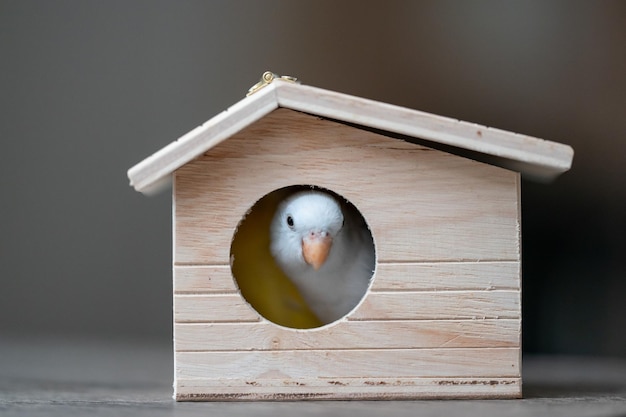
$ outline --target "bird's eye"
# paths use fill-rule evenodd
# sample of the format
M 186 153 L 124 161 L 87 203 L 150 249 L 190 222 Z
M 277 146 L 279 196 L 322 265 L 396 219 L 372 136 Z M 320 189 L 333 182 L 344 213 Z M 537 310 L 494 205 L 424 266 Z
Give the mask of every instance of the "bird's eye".
M 294 224 L 294 221 L 292 216 L 290 214 L 288 217 L 287 215 L 286 221 L 287 225 L 291 228 L 293 228 Z

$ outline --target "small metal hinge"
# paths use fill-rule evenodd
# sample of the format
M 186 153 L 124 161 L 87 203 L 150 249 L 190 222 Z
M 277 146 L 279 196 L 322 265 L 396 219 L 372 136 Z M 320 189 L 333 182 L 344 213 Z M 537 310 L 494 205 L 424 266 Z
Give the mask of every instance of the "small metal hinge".
M 249 96 L 255 93 L 264 87 L 268 85 L 276 79 L 277 79 L 294 83 L 300 83 L 296 77 L 288 76 L 281 76 L 274 73 L 270 71 L 263 72 L 263 74 L 259 82 L 253 85 L 248 91 L 247 96 Z

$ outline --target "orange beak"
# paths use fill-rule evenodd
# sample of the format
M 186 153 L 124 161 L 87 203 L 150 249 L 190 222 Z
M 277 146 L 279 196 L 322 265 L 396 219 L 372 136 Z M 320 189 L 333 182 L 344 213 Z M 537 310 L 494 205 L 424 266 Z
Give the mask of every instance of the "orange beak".
M 326 233 L 312 232 L 302 240 L 302 253 L 304 258 L 307 263 L 317 270 L 323 265 L 327 258 L 332 244 L 332 237 Z

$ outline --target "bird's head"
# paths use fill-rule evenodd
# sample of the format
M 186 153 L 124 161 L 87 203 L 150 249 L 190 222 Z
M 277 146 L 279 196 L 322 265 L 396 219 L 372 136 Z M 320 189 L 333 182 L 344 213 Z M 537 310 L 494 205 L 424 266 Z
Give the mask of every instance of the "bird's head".
M 309 265 L 316 270 L 320 269 L 328 257 L 334 240 L 343 227 L 344 218 L 339 204 L 331 195 L 317 191 L 305 191 L 294 194 L 280 204 L 274 216 L 271 226 L 271 250 L 273 255 L 280 264 L 292 266 L 304 266 Z

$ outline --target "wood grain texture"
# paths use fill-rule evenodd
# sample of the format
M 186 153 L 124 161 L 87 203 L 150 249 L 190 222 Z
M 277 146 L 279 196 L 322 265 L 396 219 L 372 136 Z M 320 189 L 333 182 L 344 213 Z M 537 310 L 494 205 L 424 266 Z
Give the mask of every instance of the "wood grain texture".
M 279 109 L 210 150 L 212 151 L 175 172 L 175 264 L 228 264 L 230 244 L 238 223 L 256 200 L 277 189 L 297 184 L 311 184 L 333 190 L 349 200 L 359 209 L 372 229 L 379 262 L 474 261 L 519 261 L 518 174 L 499 168 L 326 120 L 284 109 Z
M 520 291 L 497 290 L 493 291 L 399 292 L 371 292 L 348 317 L 353 320 L 401 320 L 458 319 L 520 318 Z
M 411 320 L 513 318 L 520 318 L 520 291 L 494 290 L 496 291 L 394 292 L 370 292 L 361 303 L 348 317 L 353 320 Z M 261 318 L 243 299 L 239 294 L 217 295 L 178 295 L 174 296 L 176 322 L 210 323 L 218 322 L 257 321 Z
M 420 263 L 378 263 L 371 289 L 375 291 L 390 291 L 413 290 L 423 291 L 460 290 L 494 290 L 499 289 L 520 290 L 520 261 L 496 261 L 494 262 L 440 262 L 432 263 L 428 262 Z
M 174 292 L 178 294 L 183 294 L 187 293 L 194 294 L 221 293 L 235 293 L 238 291 L 229 266 L 221 265 L 215 265 L 205 266 L 195 266 L 187 267 L 176 266 L 173 268 L 174 278 Z
M 466 348 L 519 347 L 520 341 L 520 321 L 515 319 L 479 320 L 468 320 L 377 321 L 373 322 L 345 320 L 330 326 L 312 331 L 298 331 L 277 326 L 267 322 L 257 323 L 217 323 L 203 324 L 175 323 L 176 351 L 213 351 L 288 350 L 327 349 L 331 350 L 352 349 L 411 349 L 434 348 Z
M 384 400 L 484 398 L 492 399 L 503 398 L 521 398 L 521 378 L 440 378 L 331 378 L 265 379 L 178 379 L 175 385 L 175 398 L 179 401 L 205 401 L 314 400 L 342 399 L 347 400 L 364 400 L 371 399 Z M 230 387 L 234 385 L 242 388 L 234 393 Z
M 178 294 L 174 296 L 174 322 L 237 322 L 260 321 L 262 317 L 238 294 L 189 295 L 182 295 Z
M 379 263 L 376 267 L 376 272 L 370 291 L 396 291 L 411 290 L 418 291 L 467 290 L 520 290 L 520 263 L 516 261 L 503 262 L 462 262 L 386 263 Z M 234 293 L 238 291 L 229 266 L 225 265 L 174 266 L 174 291 L 180 294 L 191 293 L 198 294 L 221 293 Z
M 519 348 L 460 348 L 458 349 L 394 349 L 372 350 L 317 350 L 226 352 L 175 352 L 176 377 L 181 379 L 198 378 L 209 378 L 217 376 L 235 376 L 239 379 L 259 380 L 268 379 L 283 379 L 296 380 L 302 378 L 406 378 L 429 377 L 520 377 Z

